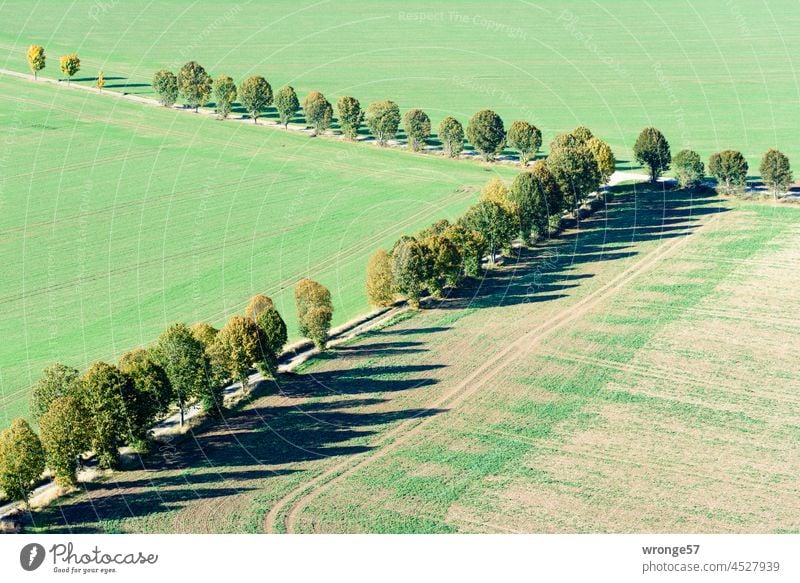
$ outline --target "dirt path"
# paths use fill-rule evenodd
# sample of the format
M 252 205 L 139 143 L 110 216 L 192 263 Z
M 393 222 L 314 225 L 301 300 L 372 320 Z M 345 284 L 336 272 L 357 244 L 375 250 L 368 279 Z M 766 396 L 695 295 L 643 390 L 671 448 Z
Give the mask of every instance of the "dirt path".
M 601 302 L 610 297 L 636 277 L 654 267 L 663 259 L 677 252 L 690 239 L 688 235 L 673 239 L 654 251 L 578 302 L 568 310 L 553 317 L 526 333 L 487 360 L 472 373 L 428 406 L 429 410 L 454 407 L 473 394 L 520 356 L 531 350 L 536 342 L 582 317 Z M 343 461 L 284 496 L 271 508 L 265 519 L 264 528 L 266 532 L 276 532 L 277 522 L 282 514 L 287 512 L 283 519 L 286 532 L 293 532 L 297 517 L 308 504 L 328 488 L 370 463 L 383 457 L 416 435 L 436 418 L 432 416 L 405 421 L 382 436 L 368 451 Z M 714 217 L 701 228 L 708 229 L 718 218 Z

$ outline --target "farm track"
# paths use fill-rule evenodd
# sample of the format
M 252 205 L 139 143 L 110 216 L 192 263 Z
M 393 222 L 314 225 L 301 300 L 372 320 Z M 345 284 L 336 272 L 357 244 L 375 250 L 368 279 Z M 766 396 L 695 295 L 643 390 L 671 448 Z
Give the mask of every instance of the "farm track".
M 531 351 L 537 341 L 575 321 L 637 277 L 683 247 L 690 238 L 689 234 L 674 239 L 664 244 L 596 290 L 580 300 L 568 310 L 558 314 L 521 336 L 484 362 L 461 382 L 428 406 L 428 410 L 455 407 L 477 391 L 519 357 Z M 421 432 L 421 430 L 432 423 L 435 416 L 421 419 L 412 419 L 403 422 L 380 437 L 368 451 L 345 460 L 284 496 L 270 510 L 265 519 L 265 532 L 276 532 L 276 522 L 285 510 L 284 524 L 286 532 L 293 533 L 298 514 L 315 498 L 333 485 L 354 473 L 361 468 L 385 456 Z M 700 229 L 707 229 L 718 220 L 718 214 L 709 220 Z

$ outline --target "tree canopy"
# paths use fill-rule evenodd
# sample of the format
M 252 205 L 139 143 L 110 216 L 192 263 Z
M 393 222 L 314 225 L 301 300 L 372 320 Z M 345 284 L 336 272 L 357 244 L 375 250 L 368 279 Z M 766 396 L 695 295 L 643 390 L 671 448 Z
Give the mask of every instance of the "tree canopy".
M 371 256 L 367 266 L 367 272 L 366 291 L 369 302 L 372 306 L 379 307 L 386 307 L 390 306 L 394 303 L 395 297 L 392 279 L 392 266 L 391 257 L 384 249 L 380 249 Z
M 676 154 L 672 160 L 672 166 L 678 183 L 681 188 L 691 188 L 699 185 L 704 176 L 704 165 L 700 157 L 695 151 L 688 149 L 683 149 Z
M 318 135 L 326 130 L 331 126 L 333 115 L 333 108 L 329 101 L 325 98 L 323 94 L 317 91 L 313 91 L 303 100 L 303 109 L 306 120 L 314 129 L 313 135 Z
M 261 76 L 254 75 L 249 77 L 242 82 L 238 90 L 239 100 L 242 105 L 256 124 L 261 113 L 273 102 L 273 94 L 271 85 Z
M 75 52 L 67 55 L 61 56 L 59 62 L 62 73 L 67 76 L 68 84 L 69 85 L 72 77 L 80 70 L 81 61 Z
M 292 86 L 286 85 L 279 90 L 275 95 L 274 100 L 274 104 L 279 116 L 279 123 L 288 129 L 288 123 L 300 109 L 300 104 L 296 92 Z
M 29 67 L 34 75 L 34 80 L 38 79 L 38 72 L 44 69 L 46 65 L 46 57 L 44 47 L 37 45 L 31 45 L 28 50 L 27 55 L 27 59 Z
M 356 140 L 359 129 L 364 120 L 365 114 L 361 107 L 360 102 L 356 98 L 349 96 L 343 96 L 338 100 L 337 105 L 339 124 L 344 135 L 351 140 Z
M 171 107 L 177 101 L 178 95 L 177 77 L 171 72 L 162 68 L 154 74 L 152 86 L 158 97 L 160 103 L 166 107 Z
M 513 122 L 508 131 L 508 144 L 513 148 L 520 152 L 520 162 L 525 166 L 531 158 L 535 156 L 542 144 L 542 135 L 540 130 L 532 124 L 522 120 L 518 120 Z
M 438 139 L 442 142 L 444 153 L 449 157 L 455 158 L 459 156 L 464 146 L 464 139 L 465 135 L 463 127 L 459 121 L 452 117 L 446 117 L 440 123 L 438 127 Z
M 430 137 L 431 129 L 431 121 L 427 114 L 421 109 L 413 109 L 406 112 L 403 121 L 403 126 L 410 146 L 413 151 L 420 151 L 424 146 L 426 140 Z
M 214 84 L 214 91 L 216 103 L 216 111 L 223 119 L 228 117 L 231 111 L 232 105 L 235 101 L 237 97 L 237 88 L 235 82 L 230 76 L 223 75 L 218 78 Z
M 23 501 L 27 507 L 30 494 L 36 481 L 40 478 L 45 468 L 45 455 L 40 441 L 27 422 L 21 418 L 15 418 L 11 425 L 0 433 L 0 487 L 10 499 Z
M 392 101 L 386 100 L 375 102 L 370 104 L 366 110 L 365 119 L 366 126 L 375 137 L 379 145 L 386 145 L 388 141 L 394 138 L 396 134 L 401 120 L 399 107 Z
M 468 140 L 483 156 L 484 160 L 488 161 L 493 159 L 495 155 L 501 152 L 504 146 L 506 136 L 502 120 L 494 111 L 485 109 L 476 113 L 471 119 L 467 127 L 466 134 Z
M 211 94 L 212 88 L 212 79 L 201 65 L 194 61 L 189 61 L 181 67 L 177 76 L 177 87 L 179 95 L 183 98 L 187 106 L 197 111 L 200 106 L 207 103 Z
M 748 168 L 748 164 L 741 152 L 730 150 L 726 150 L 712 154 L 709 160 L 708 167 L 709 173 L 718 180 L 718 187 L 721 192 L 725 194 L 732 194 L 742 189 L 746 184 Z
M 657 129 L 653 127 L 647 127 L 641 131 L 635 143 L 633 151 L 637 161 L 648 168 L 651 182 L 655 183 L 663 172 L 669 169 L 671 163 L 670 146 L 663 134 Z
M 759 169 L 760 174 L 763 181 L 775 199 L 785 193 L 793 178 L 789 160 L 788 157 L 777 149 L 769 149 L 762 158 Z

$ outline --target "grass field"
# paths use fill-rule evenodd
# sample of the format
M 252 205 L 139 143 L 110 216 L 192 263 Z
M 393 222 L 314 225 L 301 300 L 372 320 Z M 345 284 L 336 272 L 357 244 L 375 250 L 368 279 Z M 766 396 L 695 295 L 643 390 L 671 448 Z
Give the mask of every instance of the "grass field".
M 705 193 L 664 192 L 621 186 L 615 203 L 550 245 L 522 253 L 483 281 L 438 305 L 333 351 L 295 375 L 281 376 L 277 385 L 261 386 L 255 401 L 181 447 L 144 460 L 141 469 L 122 472 L 32 517 L 39 531 L 106 532 L 511 532 L 800 532 L 798 377 L 794 352 L 800 333 L 800 295 L 792 277 L 800 260 L 799 208 L 725 201 Z
M 164 3 L 76 0 L 65 7 L 50 0 L 9 0 L 0 6 L 0 67 L 26 71 L 25 52 L 31 42 L 45 45 L 50 60 L 44 76 L 58 76 L 57 56 L 76 50 L 84 63 L 77 77 L 89 83 L 102 68 L 109 90 L 148 94 L 153 72 L 163 66 L 176 70 L 190 58 L 201 62 L 212 75 L 229 74 L 239 80 L 250 74 L 264 74 L 276 88 L 291 82 L 301 94 L 316 89 L 333 98 L 350 93 L 365 102 L 391 97 L 404 109 L 421 106 L 436 121 L 451 114 L 465 122 L 479 108 L 494 107 L 508 123 L 518 117 L 533 121 L 544 130 L 546 144 L 554 134 L 584 123 L 612 145 L 624 160 L 640 128 L 651 124 L 661 128 L 676 150 L 690 146 L 706 157 L 714 150 L 733 147 L 746 153 L 755 172 L 759 156 L 769 147 L 778 147 L 797 161 L 800 155 L 791 120 L 800 101 L 800 39 L 795 32 L 800 25 L 800 14 L 793 0 L 734 0 L 723 3 L 676 0 L 657 2 L 572 0 L 553 4 L 507 0 L 489 3 L 473 0 L 455 3 L 414 0 L 400 4 L 305 0 L 225 3 L 209 0 L 176 0 Z
M 292 287 L 301 276 L 316 277 L 333 291 L 336 324 L 369 310 L 363 290 L 366 260 L 376 249 L 443 217 L 454 218 L 478 197 L 475 192 L 494 172 L 511 178 L 516 171 L 382 149 L 368 145 L 312 139 L 305 135 L 213 119 L 0 76 L 0 134 L 5 145 L 0 156 L 0 259 L 6 267 L 0 286 L 2 345 L 0 349 L 0 426 L 26 411 L 27 389 L 44 366 L 57 359 L 82 369 L 98 359 L 112 359 L 135 346 L 151 342 L 171 321 L 205 321 L 221 325 L 230 314 L 241 311 L 251 294 L 265 292 L 274 298 L 292 330 L 295 326 Z

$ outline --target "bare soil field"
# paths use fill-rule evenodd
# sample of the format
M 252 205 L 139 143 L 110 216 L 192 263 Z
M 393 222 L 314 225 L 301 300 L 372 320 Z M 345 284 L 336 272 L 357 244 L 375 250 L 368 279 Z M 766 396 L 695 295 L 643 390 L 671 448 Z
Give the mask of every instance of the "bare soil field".
M 615 203 L 550 243 L 523 251 L 459 294 L 328 353 L 270 386 L 260 385 L 249 404 L 183 443 L 137 461 L 105 482 L 82 486 L 82 491 L 33 516 L 33 530 L 52 532 L 791 532 L 800 531 L 800 434 L 798 427 L 800 386 L 793 349 L 800 335 L 800 292 L 793 283 L 800 256 L 800 208 L 726 201 L 707 194 L 620 185 Z

